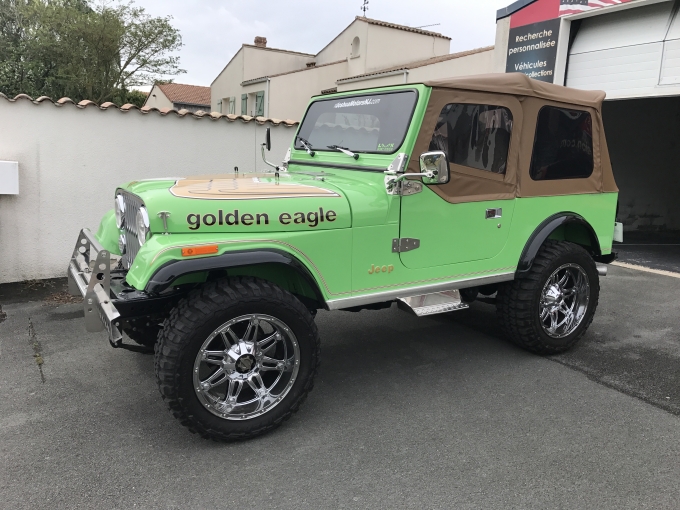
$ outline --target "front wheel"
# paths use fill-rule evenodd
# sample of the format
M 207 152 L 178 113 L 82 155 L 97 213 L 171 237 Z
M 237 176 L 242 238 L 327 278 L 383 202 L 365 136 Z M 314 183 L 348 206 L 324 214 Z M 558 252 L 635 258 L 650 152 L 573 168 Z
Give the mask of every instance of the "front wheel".
M 497 299 L 497 315 L 507 337 L 514 343 L 530 351 L 540 354 L 556 354 L 568 350 L 583 336 L 593 319 L 599 298 L 599 277 L 595 263 L 592 258 L 582 247 L 570 242 L 547 241 L 540 249 L 530 270 L 519 278 L 499 287 Z
M 155 366 L 160 392 L 175 417 L 192 431 L 211 439 L 227 441 L 253 437 L 277 427 L 297 410 L 311 390 L 318 365 L 320 344 L 317 330 L 310 313 L 303 304 L 288 292 L 268 282 L 250 278 L 239 278 L 210 283 L 193 292 L 179 304 L 165 323 L 156 346 Z

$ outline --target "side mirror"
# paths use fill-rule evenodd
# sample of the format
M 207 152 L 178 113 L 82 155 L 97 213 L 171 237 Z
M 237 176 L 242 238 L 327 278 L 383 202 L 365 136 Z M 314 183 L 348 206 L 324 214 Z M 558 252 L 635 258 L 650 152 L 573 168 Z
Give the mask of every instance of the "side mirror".
M 267 127 L 266 131 L 266 135 L 265 144 L 267 151 L 270 151 L 271 149 L 271 132 L 269 127 Z
M 422 174 L 429 174 L 422 177 L 423 184 L 434 185 L 445 184 L 449 182 L 450 178 L 449 163 L 446 154 L 442 151 L 434 151 L 421 154 L 420 159 L 420 169 Z

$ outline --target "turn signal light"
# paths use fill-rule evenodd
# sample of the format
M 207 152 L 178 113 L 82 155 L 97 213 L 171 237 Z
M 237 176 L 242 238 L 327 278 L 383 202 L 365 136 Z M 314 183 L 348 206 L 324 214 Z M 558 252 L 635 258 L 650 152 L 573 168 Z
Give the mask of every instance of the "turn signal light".
M 214 254 L 218 253 L 218 245 L 209 245 L 205 246 L 201 246 L 182 248 L 181 252 L 183 257 L 188 257 L 202 255 Z

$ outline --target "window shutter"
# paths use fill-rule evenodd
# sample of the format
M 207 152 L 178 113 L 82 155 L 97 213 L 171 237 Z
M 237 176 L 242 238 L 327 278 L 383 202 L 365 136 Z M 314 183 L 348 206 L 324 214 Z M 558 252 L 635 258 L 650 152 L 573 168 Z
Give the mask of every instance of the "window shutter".
M 264 91 L 258 91 L 256 94 L 256 115 L 259 116 L 263 116 L 264 114 Z
M 241 99 L 241 115 L 247 115 L 247 94 L 242 94 Z

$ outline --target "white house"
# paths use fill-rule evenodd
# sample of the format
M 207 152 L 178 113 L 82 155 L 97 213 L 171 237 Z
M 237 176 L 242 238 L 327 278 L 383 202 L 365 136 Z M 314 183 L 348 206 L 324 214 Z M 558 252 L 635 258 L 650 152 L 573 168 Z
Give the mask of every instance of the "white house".
M 267 39 L 257 36 L 254 45 L 244 44 L 211 85 L 211 104 L 213 111 L 288 119 L 300 120 L 310 97 L 318 94 L 376 85 L 421 81 L 443 72 L 447 77 L 490 72 L 493 66 L 493 52 L 491 48 L 450 55 L 450 38 L 438 33 L 357 16 L 354 21 L 316 54 L 308 54 L 267 47 Z

